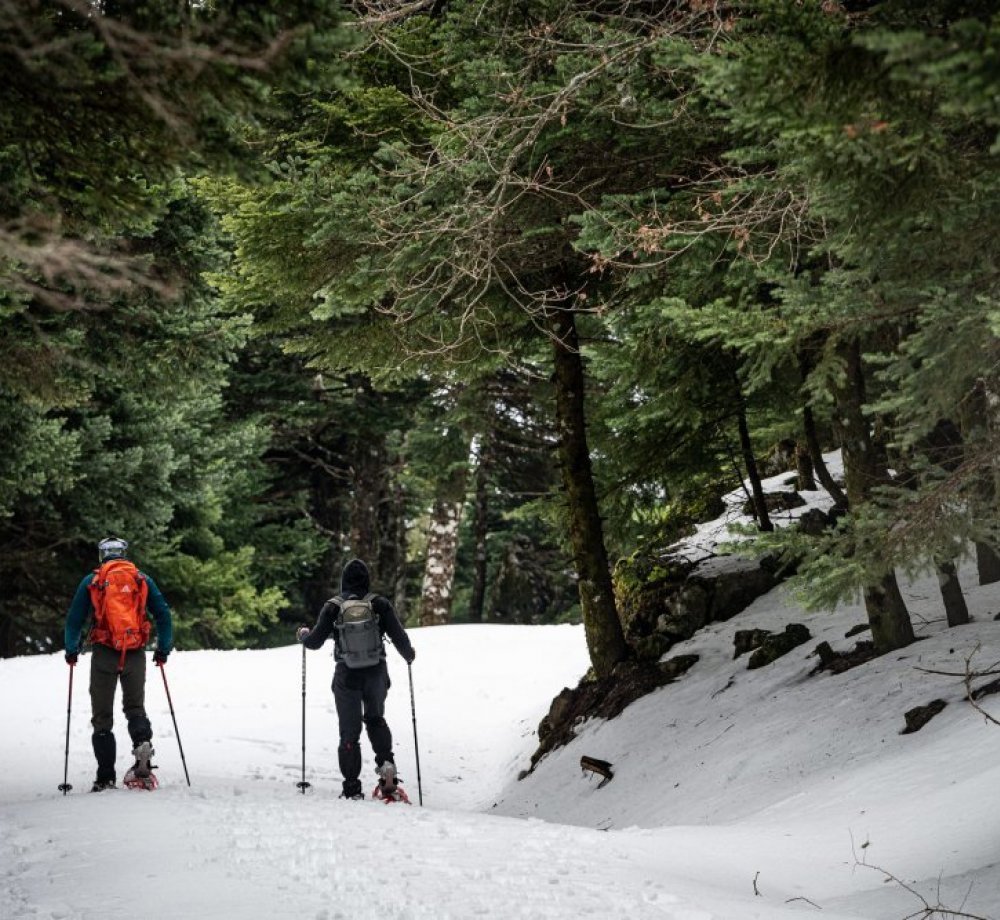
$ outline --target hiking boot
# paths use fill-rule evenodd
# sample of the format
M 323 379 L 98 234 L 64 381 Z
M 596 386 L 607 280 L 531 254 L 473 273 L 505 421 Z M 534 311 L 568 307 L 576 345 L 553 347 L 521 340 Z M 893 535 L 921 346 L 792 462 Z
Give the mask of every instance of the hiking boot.
M 385 761 L 377 770 L 379 777 L 379 787 L 383 796 L 389 796 L 396 792 L 397 784 L 396 765 L 391 761 Z
M 342 791 L 339 797 L 344 799 L 353 800 L 363 800 L 365 797 L 361 782 L 356 779 L 352 780 L 345 780 L 342 785 Z
M 116 789 L 115 779 L 110 780 L 95 780 L 90 791 L 93 792 L 100 792 L 109 789 Z
M 155 753 L 149 741 L 144 741 L 135 745 L 133 749 L 133 754 L 136 759 L 135 763 L 129 772 L 134 776 L 143 779 L 149 777 L 151 772 L 151 757 Z

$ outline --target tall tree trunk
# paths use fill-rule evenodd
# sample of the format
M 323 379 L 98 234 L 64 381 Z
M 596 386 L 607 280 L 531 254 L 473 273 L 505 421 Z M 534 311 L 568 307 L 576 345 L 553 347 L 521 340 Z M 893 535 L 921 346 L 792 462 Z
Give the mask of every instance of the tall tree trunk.
M 774 531 L 773 525 L 770 520 L 762 484 L 755 458 L 747 421 L 744 401 L 738 379 L 736 378 L 738 405 L 737 418 L 741 450 L 748 477 L 751 485 L 752 501 L 759 529 L 766 532 Z
M 840 346 L 839 351 L 845 362 L 845 383 L 837 388 L 837 425 L 843 452 L 847 498 L 852 509 L 857 509 L 869 499 L 875 486 L 889 481 L 888 471 L 881 459 L 884 455 L 873 442 L 868 420 L 864 414 L 865 393 L 864 372 L 859 339 L 854 338 Z M 891 569 L 876 584 L 865 587 L 863 593 L 876 653 L 881 654 L 910 644 L 915 638 L 908 612 L 899 590 L 895 574 Z
M 609 677 L 615 665 L 628 657 L 628 647 L 617 611 L 593 477 L 587 438 L 584 396 L 584 374 L 574 314 L 571 308 L 552 308 L 548 316 L 554 351 L 554 376 L 560 461 L 569 517 L 569 535 L 574 557 L 581 607 L 590 659 L 598 677 Z
M 835 505 L 845 509 L 849 506 L 848 497 L 832 477 L 824 460 L 813 413 L 810 406 L 803 405 L 803 431 L 806 443 L 817 478 L 834 501 Z
M 422 590 L 420 621 L 421 626 L 443 625 L 450 622 L 453 597 L 453 586 L 458 545 L 458 535 L 464 501 L 467 475 L 467 464 L 458 464 L 439 481 L 437 493 L 432 510 L 428 534 L 427 553 Z
M 487 433 L 482 440 L 475 480 L 474 515 L 472 528 L 474 548 L 474 562 L 473 581 L 468 614 L 470 622 L 482 622 L 485 602 L 487 578 L 487 550 L 489 503 L 489 473 L 491 441 Z
M 942 598 L 946 612 L 948 626 L 952 627 L 969 623 L 969 614 L 967 606 L 958 578 L 955 563 L 951 560 L 938 559 L 935 564 Z
M 804 441 L 796 441 L 795 452 L 798 491 L 813 491 L 817 490 L 814 465 L 808 446 Z

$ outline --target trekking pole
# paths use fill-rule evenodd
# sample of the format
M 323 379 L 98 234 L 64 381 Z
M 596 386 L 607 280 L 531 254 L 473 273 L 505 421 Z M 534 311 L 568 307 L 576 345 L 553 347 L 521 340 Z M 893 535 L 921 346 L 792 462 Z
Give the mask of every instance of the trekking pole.
M 422 807 L 422 790 L 418 743 L 417 738 L 417 727 L 415 709 L 412 669 L 412 664 L 408 662 L 408 669 L 411 703 L 411 709 L 414 737 L 414 750 L 416 762 L 416 766 L 418 787 L 418 797 L 419 803 Z
M 191 785 L 183 749 L 181 742 L 173 705 L 165 673 L 164 662 L 161 661 L 156 663 L 161 673 L 175 732 L 177 739 L 184 772 L 188 787 Z
M 306 789 L 312 785 L 305 780 L 306 758 L 306 647 L 302 644 L 302 684 L 301 688 L 302 704 L 302 731 L 301 740 L 302 762 L 302 779 L 296 784 L 304 796 Z
M 70 735 L 70 720 L 72 700 L 73 681 L 73 677 L 75 666 L 75 662 L 70 662 L 69 685 L 67 711 L 67 719 L 65 749 L 64 770 L 64 781 L 58 787 L 64 796 L 72 789 L 72 785 L 68 783 L 68 759 Z

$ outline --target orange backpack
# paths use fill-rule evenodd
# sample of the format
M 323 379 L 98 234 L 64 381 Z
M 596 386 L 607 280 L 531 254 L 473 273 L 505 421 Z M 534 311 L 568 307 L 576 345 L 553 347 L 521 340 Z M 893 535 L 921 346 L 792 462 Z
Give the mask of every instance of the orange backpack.
M 150 624 L 146 614 L 148 586 L 133 563 L 125 559 L 112 559 L 96 569 L 89 590 L 95 613 L 94 625 L 89 637 L 91 642 L 102 644 L 121 651 L 119 670 L 123 667 L 126 651 L 145 647 L 150 634 Z

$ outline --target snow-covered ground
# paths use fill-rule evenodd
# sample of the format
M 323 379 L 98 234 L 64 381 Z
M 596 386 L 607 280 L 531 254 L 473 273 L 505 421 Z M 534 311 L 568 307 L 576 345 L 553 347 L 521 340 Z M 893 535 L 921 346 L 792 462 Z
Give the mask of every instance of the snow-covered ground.
M 0 919 L 10 918 L 292 918 L 660 918 L 664 920 L 901 920 L 905 917 L 1000 917 L 1000 731 L 964 700 L 963 680 L 918 670 L 964 671 L 968 656 L 982 670 L 1000 660 L 1000 586 L 977 587 L 967 566 L 962 572 L 974 623 L 948 631 L 933 579 L 909 584 L 905 593 L 922 641 L 841 675 L 812 674 L 819 640 L 847 650 L 846 630 L 866 619 L 859 607 L 805 614 L 779 587 L 729 623 L 714 624 L 669 654 L 698 653 L 700 660 L 682 679 L 636 702 L 614 721 L 584 724 L 573 744 L 548 756 L 526 780 L 516 780 L 534 748 L 537 723 L 560 688 L 575 684 L 588 665 L 582 627 L 467 626 L 410 630 L 418 655 L 413 672 L 424 806 L 419 805 L 406 665 L 390 650 L 392 683 L 387 714 L 413 807 L 340 801 L 330 655 L 311 652 L 307 659 L 307 795 L 295 788 L 301 772 L 301 650 L 177 652 L 166 667 L 192 783 L 187 788 L 160 676 L 151 668 L 147 693 L 162 786 L 154 793 L 119 790 L 93 796 L 86 655 L 77 668 L 70 751 L 70 795 L 61 796 L 68 668 L 59 655 L 0 661 Z M 736 628 L 781 629 L 792 621 L 806 624 L 815 639 L 766 668 L 751 672 L 731 651 Z M 940 697 L 949 705 L 920 732 L 901 736 L 904 711 Z M 604 787 L 578 767 L 582 754 L 611 761 L 616 776 Z M 1000 699 L 989 695 L 981 706 L 1000 719 Z M 375 778 L 365 740 L 365 775 Z

